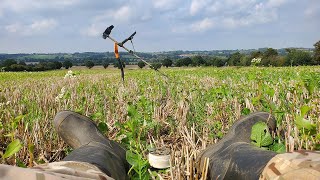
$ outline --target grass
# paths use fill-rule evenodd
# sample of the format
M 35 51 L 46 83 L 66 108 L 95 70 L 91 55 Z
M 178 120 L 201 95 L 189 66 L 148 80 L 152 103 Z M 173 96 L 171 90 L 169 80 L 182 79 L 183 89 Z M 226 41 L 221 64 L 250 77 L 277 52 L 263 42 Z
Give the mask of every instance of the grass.
M 147 69 L 137 70 L 126 70 L 125 83 L 121 83 L 120 72 L 116 69 L 74 69 L 75 78 L 64 78 L 66 70 L 39 72 L 0 73 L 0 151 L 4 153 L 9 143 L 17 139 L 21 140 L 22 149 L 12 157 L 2 160 L 7 164 L 18 164 L 30 167 L 40 163 L 56 161 L 67 155 L 70 149 L 57 135 L 52 126 L 52 120 L 57 112 L 61 110 L 72 110 L 91 117 L 101 128 L 107 137 L 122 143 L 130 152 L 133 157 L 139 157 L 145 160 L 147 151 L 150 146 L 160 147 L 165 146 L 171 149 L 172 168 L 168 170 L 158 171 L 147 170 L 148 176 L 169 179 L 191 179 L 201 177 L 201 172 L 195 172 L 195 162 L 199 153 L 210 144 L 218 142 L 239 117 L 255 111 L 266 111 L 271 113 L 276 117 L 278 124 L 277 133 L 273 135 L 285 144 L 287 152 L 300 149 L 319 150 L 320 134 L 319 128 L 320 124 L 320 72 L 319 67 L 302 67 L 272 68 L 252 67 L 238 68 L 234 67 L 218 68 L 167 68 L 160 69 L 169 76 L 170 80 L 164 78 L 155 72 Z M 145 172 L 140 169 L 140 176 Z M 137 174 L 131 173 L 132 178 Z

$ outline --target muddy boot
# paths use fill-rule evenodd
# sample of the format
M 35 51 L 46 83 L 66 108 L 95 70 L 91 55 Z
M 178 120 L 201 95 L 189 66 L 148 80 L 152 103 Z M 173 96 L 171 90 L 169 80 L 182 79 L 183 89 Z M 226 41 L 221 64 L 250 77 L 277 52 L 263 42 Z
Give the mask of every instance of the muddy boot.
M 129 166 L 126 160 L 126 150 L 120 146 L 117 142 L 112 141 L 106 138 L 98 129 L 94 122 L 87 117 L 74 112 L 68 111 L 63 111 L 58 113 L 54 119 L 54 126 L 58 134 L 68 145 L 74 149 L 63 161 L 73 161 L 86 162 L 94 165 L 106 174 L 111 177 L 117 179 L 128 179 L 127 173 Z
M 203 167 L 204 162 L 205 158 L 209 158 L 208 179 L 258 179 L 263 169 L 270 159 L 274 157 L 277 154 L 274 152 L 261 149 L 250 144 L 252 139 L 250 139 L 252 126 L 256 123 L 261 121 L 267 123 L 270 130 L 270 132 L 275 131 L 276 125 L 275 119 L 271 114 L 263 112 L 256 112 L 242 118 L 236 121 L 227 134 L 216 144 L 212 145 L 205 149 L 199 157 L 198 162 L 198 170 L 200 171 Z

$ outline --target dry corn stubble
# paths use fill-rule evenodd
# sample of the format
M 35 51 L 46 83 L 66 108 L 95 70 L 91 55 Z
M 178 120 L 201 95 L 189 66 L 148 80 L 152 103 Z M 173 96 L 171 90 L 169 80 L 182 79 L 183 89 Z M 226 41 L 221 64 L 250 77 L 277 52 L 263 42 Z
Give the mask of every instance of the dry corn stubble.
M 230 68 L 205 68 L 169 69 L 164 71 L 176 81 L 167 82 L 152 71 L 144 70 L 132 70 L 126 72 L 126 80 L 123 85 L 120 80 L 119 72 L 114 70 L 74 70 L 76 77 L 63 79 L 66 71 L 56 71 L 33 73 L 0 73 L 0 116 L 1 122 L 0 151 L 4 152 L 12 138 L 20 139 L 24 147 L 16 154 L 16 158 L 7 159 L 5 163 L 14 164 L 18 160 L 27 166 L 31 166 L 44 162 L 51 162 L 63 158 L 70 150 L 54 131 L 51 122 L 55 114 L 61 110 L 73 110 L 93 118 L 96 123 L 103 122 L 109 127 L 105 134 L 112 139 L 116 139 L 121 129 L 115 124 L 118 122 L 123 123 L 128 120 L 127 111 L 128 104 L 136 105 L 146 123 L 157 122 L 160 130 L 154 129 L 148 129 L 148 135 L 145 140 L 159 147 L 164 146 L 171 149 L 171 170 L 159 172 L 157 176 L 166 179 L 200 179 L 205 177 L 206 169 L 200 170 L 195 170 L 195 161 L 200 152 L 210 144 L 219 141 L 237 118 L 250 112 L 261 110 L 270 112 L 277 117 L 278 125 L 278 136 L 282 136 L 288 151 L 299 149 L 315 150 L 320 141 L 319 137 L 306 135 L 295 125 L 295 116 L 300 113 L 300 107 L 306 105 L 313 108 L 305 117 L 317 126 L 316 130 L 319 135 L 320 117 L 320 96 L 319 85 L 315 85 L 315 90 L 310 94 L 301 77 L 306 76 L 319 76 L 318 67 L 280 68 Z M 21 115 L 25 115 L 20 122 L 13 123 L 15 118 Z M 30 151 L 30 146 L 34 146 L 34 150 Z M 145 104 L 140 103 L 145 99 Z M 13 136 L 3 136 L 9 134 Z

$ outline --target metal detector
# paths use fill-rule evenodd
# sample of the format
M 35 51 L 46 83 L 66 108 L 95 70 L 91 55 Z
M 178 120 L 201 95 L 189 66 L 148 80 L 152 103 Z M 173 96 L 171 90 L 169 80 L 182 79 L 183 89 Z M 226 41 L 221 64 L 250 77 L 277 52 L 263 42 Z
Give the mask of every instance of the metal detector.
M 111 37 L 110 36 L 111 32 L 114 27 L 115 26 L 111 25 L 103 32 L 103 36 L 101 36 L 105 39 L 109 38 L 112 41 L 124 49 L 132 55 L 139 59 L 143 62 L 148 65 L 153 69 L 159 73 L 167 78 L 169 77 L 157 69 L 152 66 L 151 64 L 146 61 L 141 57 L 139 56 L 133 51 L 129 49 L 124 46 L 125 43 L 130 40 L 133 46 L 132 40 L 133 38 L 136 34 L 136 31 L 127 38 L 121 42 L 116 41 L 116 40 Z M 124 81 L 124 72 L 122 63 L 120 59 L 121 58 L 117 58 L 118 62 L 119 62 L 122 76 L 122 80 Z

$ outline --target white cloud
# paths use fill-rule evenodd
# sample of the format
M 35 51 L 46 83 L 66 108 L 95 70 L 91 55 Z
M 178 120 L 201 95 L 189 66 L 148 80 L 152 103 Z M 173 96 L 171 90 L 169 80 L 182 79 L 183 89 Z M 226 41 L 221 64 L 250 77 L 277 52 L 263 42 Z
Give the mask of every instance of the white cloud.
M 81 33 L 82 34 L 86 36 L 92 37 L 96 37 L 102 34 L 103 30 L 102 25 L 94 24 L 92 24 L 89 28 L 82 30 Z
M 44 20 L 35 21 L 30 24 L 26 24 L 16 23 L 10 24 L 5 26 L 5 30 L 10 33 L 15 33 L 19 35 L 25 36 L 29 36 L 39 34 L 45 33 L 55 28 L 58 24 L 56 20 L 52 19 L 42 19 Z
M 208 11 L 211 12 L 216 13 L 220 11 L 224 6 L 223 3 L 219 2 L 220 1 L 215 1 L 213 4 L 208 6 Z
M 92 18 L 90 27 L 86 27 L 80 30 L 80 33 L 85 36 L 94 37 L 101 35 L 101 33 L 105 30 L 106 22 L 109 24 L 120 25 L 121 25 L 125 24 L 126 26 L 151 20 L 153 16 L 152 17 L 152 12 L 147 9 L 141 7 L 145 5 L 142 3 L 140 4 L 124 5 L 116 9 L 108 9 L 101 13 L 93 17 Z M 144 9 L 140 11 L 138 9 Z
M 153 0 L 152 2 L 153 6 L 155 9 L 164 10 L 169 10 L 177 7 L 178 3 L 180 3 L 180 0 Z
M 191 15 L 195 15 L 201 10 L 208 5 L 209 2 L 210 4 L 210 1 L 206 0 L 192 0 L 190 7 L 190 13 Z
M 45 31 L 55 28 L 57 25 L 58 24 L 56 20 L 52 19 L 43 19 L 45 20 L 35 21 L 29 26 L 31 30 L 39 32 L 41 31 Z
M 308 7 L 304 12 L 304 14 L 308 17 L 312 17 L 316 15 L 316 14 L 320 12 L 320 7 L 318 6 L 314 6 L 312 7 Z
M 226 29 L 257 25 L 262 24 L 273 22 L 278 19 L 278 8 L 282 6 L 289 1 L 285 0 L 267 0 L 263 1 L 257 0 L 192 0 L 189 11 L 190 15 L 196 18 L 190 25 L 186 23 L 177 24 L 176 27 L 172 27 L 172 32 L 182 33 L 186 33 L 185 29 L 191 29 L 195 32 L 203 31 L 207 31 L 215 28 Z
M 232 16 L 233 17 L 228 17 L 222 18 L 222 26 L 226 28 L 235 28 L 244 26 L 248 26 L 253 25 L 262 24 L 274 21 L 278 18 L 276 11 L 272 9 L 266 8 L 266 5 L 261 3 L 257 4 L 256 4 L 252 10 L 251 10 L 247 16 L 240 17 L 236 17 Z
M 15 33 L 20 29 L 22 29 L 22 27 L 19 23 L 16 23 L 12 24 L 5 26 L 5 30 L 10 33 Z
M 308 3 L 308 7 L 305 9 L 304 14 L 307 18 L 311 18 L 317 16 L 315 15 L 320 15 L 320 4 L 319 0 L 312 0 L 312 1 Z
M 135 16 L 134 12 L 133 11 L 129 6 L 125 5 L 116 10 L 108 10 L 105 12 L 101 14 L 94 17 L 93 20 L 95 23 L 98 22 L 105 21 L 109 21 L 121 23 L 129 21 L 129 20 Z
M 90 27 L 80 30 L 80 33 L 85 36 L 92 37 L 96 37 L 100 35 L 103 31 L 105 27 L 105 22 L 107 22 L 110 24 L 118 24 L 125 23 L 129 22 L 132 18 L 136 17 L 136 15 L 132 8 L 126 5 L 114 10 L 109 10 L 94 17 L 93 18 Z M 151 17 L 147 16 L 142 16 L 141 19 L 143 18 L 148 19 Z
M 279 7 L 285 4 L 285 2 L 286 4 L 288 0 L 270 0 L 265 4 L 269 7 L 274 8 Z
M 128 6 L 124 6 L 122 7 L 113 13 L 113 19 L 119 21 L 128 21 L 133 14 L 133 13 L 132 9 Z
M 3 11 L 12 11 L 18 13 L 20 13 L 28 11 L 33 11 L 39 9 L 57 9 L 66 7 L 74 5 L 82 1 L 80 0 L 56 0 L 52 1 L 40 0 L 18 0 L 20 1 L 12 0 L 2 0 L 2 1 L 0 4 L 0 10 L 3 9 Z
M 201 32 L 206 31 L 210 29 L 214 26 L 214 23 L 212 19 L 206 18 L 200 21 L 194 22 L 196 23 L 191 24 L 191 26 L 190 26 L 192 31 L 197 32 Z
M 226 0 L 224 1 L 227 7 L 228 6 L 241 6 L 246 5 L 251 3 L 255 3 L 257 1 L 255 0 Z

